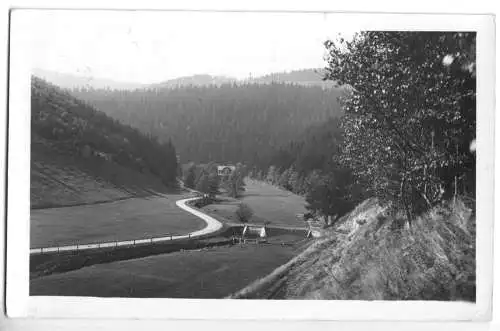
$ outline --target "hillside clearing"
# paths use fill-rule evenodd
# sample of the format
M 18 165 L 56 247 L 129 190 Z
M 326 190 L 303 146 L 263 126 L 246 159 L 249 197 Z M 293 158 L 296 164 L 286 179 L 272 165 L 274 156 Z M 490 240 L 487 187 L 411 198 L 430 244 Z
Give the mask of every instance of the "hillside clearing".
M 151 196 L 160 192 L 165 193 L 173 190 L 161 184 L 158 178 L 131 170 L 112 162 L 105 161 L 95 157 L 85 158 L 74 155 L 70 155 L 57 151 L 48 141 L 32 136 L 31 155 L 31 169 L 30 200 L 31 208 L 35 209 L 90 204 L 125 199 L 131 197 Z

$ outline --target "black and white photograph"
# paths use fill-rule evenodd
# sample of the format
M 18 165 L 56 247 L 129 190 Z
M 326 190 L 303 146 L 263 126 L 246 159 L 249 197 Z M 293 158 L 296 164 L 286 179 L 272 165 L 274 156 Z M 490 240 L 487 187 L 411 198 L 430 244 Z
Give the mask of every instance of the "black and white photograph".
M 479 41 L 487 39 L 474 27 L 479 17 L 467 26 L 398 28 L 406 15 L 394 16 L 394 29 L 382 24 L 379 30 L 350 14 L 266 12 L 71 10 L 15 10 L 11 12 L 11 88 L 20 87 L 10 101 L 22 100 L 27 106 L 26 112 L 11 106 L 8 112 L 27 128 L 22 149 L 9 148 L 14 154 L 28 152 L 24 166 L 8 169 L 28 181 L 29 187 L 19 189 L 21 208 L 28 219 L 18 226 L 26 238 L 8 233 L 9 245 L 22 245 L 25 276 L 24 295 L 34 302 L 102 302 L 131 303 L 143 299 L 195 299 L 199 307 L 212 299 L 237 307 L 240 303 L 259 304 L 271 313 L 271 303 L 302 302 L 305 316 L 309 302 L 334 303 L 338 305 L 384 303 L 456 304 L 465 309 L 482 305 L 480 297 L 492 295 L 487 266 L 478 276 L 478 257 L 491 266 L 492 206 L 480 207 L 492 199 L 492 182 L 482 186 L 478 176 L 490 176 L 491 136 L 488 122 L 495 109 L 479 108 L 480 80 Z M 19 58 L 15 57 L 16 43 L 25 45 Z M 40 304 L 36 311 L 50 310 L 51 304 Z M 8 130 L 22 136 L 13 123 Z M 484 124 L 479 132 L 480 115 Z

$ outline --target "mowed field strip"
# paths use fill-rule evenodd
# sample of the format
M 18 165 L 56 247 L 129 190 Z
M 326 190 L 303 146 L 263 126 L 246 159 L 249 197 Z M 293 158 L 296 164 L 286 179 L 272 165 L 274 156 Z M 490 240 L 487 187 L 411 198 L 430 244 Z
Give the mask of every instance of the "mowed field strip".
M 136 198 L 110 203 L 92 205 L 36 210 L 31 210 L 31 223 L 30 244 L 31 248 L 49 247 L 56 248 L 63 245 L 62 250 L 72 250 L 74 246 L 79 245 L 79 249 L 85 249 L 98 248 L 96 243 L 100 243 L 100 247 L 112 247 L 114 242 L 120 242 L 124 245 L 132 244 L 134 240 L 139 244 L 142 240 L 146 243 L 153 238 L 157 241 L 201 236 L 216 231 L 223 226 L 218 221 L 184 204 L 193 198 L 188 194 L 170 194 L 145 198 Z
M 303 221 L 297 218 L 297 214 L 303 214 L 307 212 L 305 207 L 306 203 L 305 198 L 292 193 L 260 181 L 251 180 L 247 180 L 245 189 L 239 201 L 234 199 L 228 199 L 220 203 L 206 206 L 201 209 L 210 214 L 220 216 L 231 223 L 239 223 L 236 217 L 235 212 L 239 203 L 244 202 L 252 208 L 254 214 L 249 223 L 260 225 L 268 221 L 270 226 L 289 228 L 304 228 L 308 225 Z
M 41 277 L 30 281 L 30 295 L 90 296 L 101 297 L 133 297 L 194 298 L 222 298 L 244 287 L 250 283 L 266 275 L 282 264 L 286 263 L 298 253 L 297 248 L 279 245 L 235 245 L 228 247 L 217 247 L 199 250 L 189 250 L 130 260 L 95 265 L 68 272 Z

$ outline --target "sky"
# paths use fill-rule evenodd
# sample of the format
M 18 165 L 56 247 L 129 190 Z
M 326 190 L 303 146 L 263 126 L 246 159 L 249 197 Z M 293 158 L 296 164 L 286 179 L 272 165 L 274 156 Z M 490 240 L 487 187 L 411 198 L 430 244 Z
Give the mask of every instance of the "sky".
M 240 78 L 255 77 L 271 73 L 326 66 L 324 41 L 337 37 L 339 33 L 347 37 L 354 33 L 355 29 L 348 29 L 347 17 L 317 13 L 186 12 L 150 11 L 32 11 L 28 17 L 19 15 L 18 19 L 29 20 L 29 35 L 33 54 L 32 67 L 64 73 L 138 83 L 155 83 L 178 77 L 200 74 L 222 75 Z

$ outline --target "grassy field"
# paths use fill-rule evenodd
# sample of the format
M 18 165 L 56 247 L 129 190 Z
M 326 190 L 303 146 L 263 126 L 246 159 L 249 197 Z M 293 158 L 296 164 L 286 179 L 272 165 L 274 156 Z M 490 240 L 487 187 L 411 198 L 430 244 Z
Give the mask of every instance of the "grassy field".
M 214 204 L 203 207 L 204 211 L 232 222 L 238 222 L 235 213 L 238 204 L 241 202 L 248 204 L 254 211 L 254 215 L 249 223 L 262 224 L 267 221 L 272 225 L 296 227 L 302 227 L 306 224 L 295 216 L 299 213 L 303 213 L 307 212 L 305 208 L 306 203 L 304 198 L 266 183 L 251 180 L 247 180 L 246 185 L 246 190 L 239 200 L 226 198 L 218 204 Z
M 153 244 L 149 244 L 134 246 L 125 246 L 108 248 L 93 250 L 64 252 L 52 254 L 36 254 L 30 255 L 30 279 L 76 270 L 93 265 L 136 259 L 180 251 L 183 250 L 193 250 L 216 246 L 225 246 L 233 243 L 231 237 L 222 232 L 214 237 L 196 240 L 180 240 L 161 242 L 156 242 Z
M 30 235 L 30 248 L 62 245 L 79 244 L 120 240 L 127 240 L 162 236 L 172 234 L 183 234 L 203 228 L 206 224 L 203 220 L 182 210 L 174 202 L 186 196 L 181 194 L 170 194 L 162 196 L 153 196 L 146 198 L 133 198 L 121 201 L 100 204 L 58 208 L 31 210 Z
M 131 197 L 150 196 L 158 192 L 168 193 L 172 190 L 164 186 L 159 178 L 150 174 L 142 173 L 122 166 L 116 163 L 104 160 L 98 157 L 91 157 L 85 158 L 77 155 L 73 155 L 58 150 L 47 141 L 36 136 L 32 136 L 31 155 L 30 202 L 32 209 L 80 205 L 119 200 Z
M 232 246 L 215 247 L 198 250 L 189 250 L 137 259 L 90 266 L 74 271 L 37 278 L 30 281 L 30 295 L 94 296 L 107 297 L 143 297 L 186 298 L 222 298 L 242 288 L 257 279 L 261 278 L 292 258 L 303 247 L 297 246 L 267 245 L 236 245 Z

